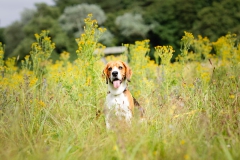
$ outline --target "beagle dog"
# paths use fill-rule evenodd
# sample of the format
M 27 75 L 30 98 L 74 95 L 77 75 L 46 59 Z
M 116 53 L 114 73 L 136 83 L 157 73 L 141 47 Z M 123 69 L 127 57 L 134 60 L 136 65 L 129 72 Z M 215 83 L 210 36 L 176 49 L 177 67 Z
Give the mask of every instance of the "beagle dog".
M 114 61 L 107 63 L 107 64 L 103 71 L 103 75 L 106 79 L 106 83 L 108 86 L 108 93 L 106 99 L 106 104 L 104 110 L 106 125 L 107 129 L 111 129 L 115 124 L 116 126 L 116 121 L 119 121 L 124 122 L 128 125 L 131 124 L 131 118 L 133 117 L 134 107 L 134 103 L 135 105 L 139 105 L 137 101 L 133 98 L 130 92 L 127 87 L 132 75 L 132 71 L 131 70 L 126 63 L 125 63 L 121 61 Z M 144 111 L 141 107 L 141 116 L 143 115 Z

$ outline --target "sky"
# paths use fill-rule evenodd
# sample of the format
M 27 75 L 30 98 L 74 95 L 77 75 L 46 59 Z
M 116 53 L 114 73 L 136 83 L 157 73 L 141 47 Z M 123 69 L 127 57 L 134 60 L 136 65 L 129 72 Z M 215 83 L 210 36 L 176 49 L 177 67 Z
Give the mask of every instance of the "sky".
M 15 21 L 20 20 L 20 16 L 22 11 L 26 8 L 31 9 L 35 9 L 34 4 L 38 2 L 44 2 L 49 5 L 54 5 L 54 4 L 53 0 L 0 0 L 0 28 L 5 27 L 11 24 Z

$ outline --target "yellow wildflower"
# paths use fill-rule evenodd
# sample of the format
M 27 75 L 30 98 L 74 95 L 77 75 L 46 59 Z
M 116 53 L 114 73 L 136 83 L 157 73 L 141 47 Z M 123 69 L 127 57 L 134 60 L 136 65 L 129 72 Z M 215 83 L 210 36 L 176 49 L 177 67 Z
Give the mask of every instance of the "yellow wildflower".
M 184 159 L 188 160 L 190 158 L 188 154 L 185 154 L 184 157 Z
M 185 143 L 184 139 L 183 141 L 182 139 L 180 142 L 181 145 L 184 145 Z
M 231 94 L 230 94 L 229 98 L 234 99 L 235 97 L 235 95 Z
M 42 101 L 40 100 L 38 103 L 40 107 L 44 108 L 45 106 L 46 108 L 46 104 Z

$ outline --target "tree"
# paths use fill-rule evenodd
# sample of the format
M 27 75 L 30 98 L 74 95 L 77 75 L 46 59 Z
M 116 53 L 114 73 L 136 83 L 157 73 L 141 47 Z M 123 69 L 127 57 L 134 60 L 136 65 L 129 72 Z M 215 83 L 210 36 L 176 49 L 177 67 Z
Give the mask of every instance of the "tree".
M 23 11 L 21 14 L 21 23 L 26 24 L 33 18 L 36 13 L 36 10 L 34 9 L 27 9 L 27 8 L 24 10 Z
M 22 29 L 24 25 L 23 23 L 17 21 L 13 23 L 4 30 L 4 35 L 6 47 L 5 50 L 5 58 L 13 56 L 13 54 L 11 54 L 14 50 L 15 49 L 16 49 L 19 44 L 24 38 L 25 37 L 24 33 Z
M 35 40 L 34 34 L 39 33 L 43 30 L 49 30 L 50 32 L 50 36 L 52 40 L 56 45 L 55 53 L 60 53 L 67 50 L 69 52 L 77 48 L 72 47 L 65 32 L 63 32 L 57 20 L 60 14 L 58 8 L 50 6 L 44 3 L 35 4 L 37 9 L 35 11 L 27 9 L 22 13 L 21 21 L 17 22 L 14 23 L 5 29 L 6 47 L 6 53 L 7 57 L 18 56 L 20 56 L 20 59 L 23 59 L 25 55 L 29 54 L 29 53 L 31 49 L 31 45 Z
M 204 8 L 198 12 L 198 17 L 195 24 L 193 28 L 193 31 L 197 34 L 201 34 L 201 35 L 209 37 L 211 41 L 215 41 L 221 36 L 225 35 L 229 32 L 235 33 L 240 36 L 240 29 L 239 31 L 240 25 L 240 0 L 222 0 L 218 2 L 212 2 L 214 3 L 210 6 Z
M 95 4 L 101 7 L 104 11 L 108 13 L 111 12 L 115 12 L 127 7 L 128 5 L 132 3 L 132 1 L 137 1 L 135 0 L 106 0 L 102 1 L 96 0 L 54 0 L 55 3 L 57 7 L 59 7 L 61 12 L 63 12 L 64 11 L 66 7 L 68 7 L 81 4 Z
M 64 13 L 60 16 L 59 20 L 60 24 L 64 31 L 66 31 L 70 36 L 73 35 L 76 37 L 77 37 L 81 34 L 79 33 L 83 33 L 84 21 L 88 14 L 93 14 L 93 18 L 97 20 L 99 25 L 103 24 L 106 19 L 105 13 L 104 12 L 99 6 L 95 5 L 83 4 L 78 4 L 80 5 L 70 6 L 65 8 Z
M 138 36 L 142 38 L 146 38 L 148 32 L 151 28 L 151 25 L 148 25 L 144 24 L 144 20 L 141 14 L 138 14 L 126 13 L 122 15 L 117 17 L 115 21 L 116 26 L 118 27 L 121 32 L 122 35 L 126 37 L 134 36 Z
M 132 43 L 137 40 L 146 39 L 150 39 L 150 45 L 153 47 L 159 45 L 172 45 L 177 55 L 180 50 L 180 41 L 185 31 L 191 32 L 196 36 L 199 34 L 206 36 L 212 41 L 228 32 L 239 34 L 240 8 L 240 0 L 203 0 L 199 1 L 193 0 L 120 0 L 107 0 L 103 1 L 95 0 L 55 0 L 56 6 L 52 7 L 42 4 L 37 5 L 37 10 L 33 11 L 29 10 L 22 14 L 21 22 L 17 22 L 5 29 L 4 34 L 6 45 L 6 53 L 8 54 L 14 50 L 14 55 L 18 54 L 20 51 L 26 53 L 20 46 L 26 46 L 20 43 L 25 43 L 30 42 L 30 39 L 34 40 L 34 33 L 38 33 L 43 29 L 50 30 L 50 35 L 56 44 L 56 51 L 59 53 L 64 50 L 75 53 L 76 48 L 75 37 L 79 36 L 83 29 L 83 20 L 88 13 L 92 13 L 94 18 L 96 19 L 101 27 L 107 28 L 107 32 L 101 37 L 101 42 L 107 45 L 122 45 L 122 43 Z M 29 39 L 23 41 L 25 38 Z
M 5 44 L 4 29 L 5 28 L 0 28 L 0 42 L 2 42 L 2 44 Z
M 185 30 L 191 32 L 195 19 L 196 21 L 197 15 L 197 11 L 200 5 L 198 5 L 200 2 L 193 0 L 167 0 L 169 1 L 159 0 L 161 1 L 156 1 L 147 7 L 145 11 L 144 18 L 145 19 L 147 24 L 153 24 L 153 28 L 149 33 L 149 38 L 153 46 L 162 45 L 172 45 L 175 50 L 179 51 L 180 46 L 179 42 Z M 179 52 L 174 52 L 177 53 Z

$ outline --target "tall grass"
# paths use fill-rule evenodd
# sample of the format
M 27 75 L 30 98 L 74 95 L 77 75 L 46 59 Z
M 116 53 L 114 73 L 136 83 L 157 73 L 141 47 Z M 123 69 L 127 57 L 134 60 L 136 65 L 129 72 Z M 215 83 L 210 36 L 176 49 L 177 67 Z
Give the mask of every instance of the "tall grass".
M 157 59 L 161 58 L 162 62 L 160 66 L 145 56 L 149 51 L 148 40 L 138 41 L 134 44 L 125 45 L 130 48 L 126 53 L 118 57 L 107 57 L 107 60 L 118 59 L 125 60 L 129 59 L 129 64 L 134 72 L 129 87 L 132 93 L 146 110 L 146 122 L 139 124 L 137 120 L 137 116 L 133 119 L 132 126 L 116 132 L 107 132 L 104 123 L 104 116 L 97 111 L 102 110 L 107 92 L 105 82 L 101 76 L 104 65 L 99 56 L 94 54 L 94 50 L 100 50 L 104 47 L 96 42 L 104 30 L 98 27 L 95 20 L 90 15 L 85 21 L 85 33 L 77 39 L 78 51 L 77 49 L 78 58 L 74 63 L 69 62 L 69 53 L 63 51 L 58 62 L 53 63 L 48 59 L 54 46 L 44 30 L 41 34 L 42 40 L 47 43 L 40 43 L 37 35 L 35 45 L 39 45 L 31 52 L 30 56 L 26 56 L 21 69 L 16 67 L 16 57 L 3 61 L 4 49 L 0 43 L 0 65 L 2 72 L 0 83 L 0 159 L 230 159 L 240 159 L 240 105 L 239 100 L 240 94 L 239 90 L 240 80 L 240 46 L 237 42 L 236 35 L 232 34 L 220 37 L 218 41 L 212 43 L 206 38 L 200 36 L 196 40 L 190 33 L 186 32 L 181 41 L 183 47 L 178 62 L 170 63 L 173 51 L 172 46 L 157 46 L 155 53 Z M 40 61 L 33 57 L 46 57 Z M 217 54 L 211 54 L 212 47 Z M 48 51 L 43 49 L 48 47 Z

